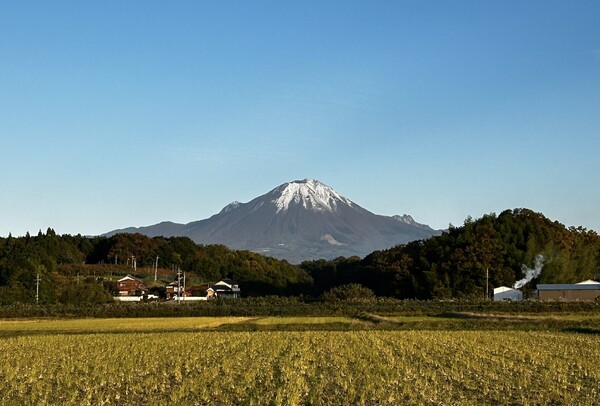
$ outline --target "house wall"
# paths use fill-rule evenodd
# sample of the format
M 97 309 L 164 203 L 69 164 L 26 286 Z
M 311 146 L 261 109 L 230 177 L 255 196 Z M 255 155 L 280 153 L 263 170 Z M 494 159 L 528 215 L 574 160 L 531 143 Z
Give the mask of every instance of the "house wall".
M 170 299 L 177 296 L 178 293 L 183 293 L 183 286 L 177 287 L 179 286 L 173 285 L 167 285 L 166 289 L 166 293 L 167 299 Z
M 185 302 L 194 301 L 206 301 L 207 299 L 207 297 L 203 296 L 184 296 L 180 298 L 182 299 L 181 300 Z
M 596 290 L 540 290 L 538 293 L 540 300 L 560 300 L 579 301 L 592 301 L 600 296 L 600 289 Z
M 217 290 L 217 297 L 224 298 L 239 298 L 239 292 L 223 291 L 221 291 Z
M 143 297 L 141 296 L 119 296 L 117 297 L 113 297 L 113 299 L 117 301 L 128 302 L 137 302 L 142 301 Z
M 517 291 L 504 291 L 506 292 L 502 292 L 494 294 L 494 301 L 510 300 L 517 301 L 518 301 L 522 300 L 523 296 L 521 292 Z
M 144 285 L 138 281 L 131 280 L 127 280 L 122 282 L 118 282 L 117 288 L 122 296 L 122 292 L 126 292 L 130 295 L 134 295 L 136 290 L 145 290 Z

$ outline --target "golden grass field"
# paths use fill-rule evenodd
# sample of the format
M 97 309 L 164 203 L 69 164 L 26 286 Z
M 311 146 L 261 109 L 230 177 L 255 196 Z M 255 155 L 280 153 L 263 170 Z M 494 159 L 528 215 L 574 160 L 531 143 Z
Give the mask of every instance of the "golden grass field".
M 452 405 L 542 404 L 591 405 L 600 404 L 600 335 L 548 331 L 458 330 L 382 330 L 374 329 L 289 331 L 285 325 L 357 325 L 364 322 L 347 317 L 293 318 L 228 318 L 38 320 L 0 321 L 0 351 L 4 357 L 0 369 L 0 390 L 3 404 L 91 404 L 269 405 L 442 404 Z M 222 331 L 219 327 L 248 323 L 283 326 L 284 331 Z

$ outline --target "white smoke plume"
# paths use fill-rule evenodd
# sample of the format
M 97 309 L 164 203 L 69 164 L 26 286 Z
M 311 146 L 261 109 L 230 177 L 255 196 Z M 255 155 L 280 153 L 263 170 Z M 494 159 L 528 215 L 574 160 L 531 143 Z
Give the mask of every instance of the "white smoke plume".
M 542 270 L 545 258 L 542 254 L 538 254 L 535 259 L 534 264 L 534 268 L 529 268 L 522 264 L 522 271 L 525 272 L 525 277 L 514 284 L 514 289 L 518 289 L 522 287 L 529 282 L 540 275 Z

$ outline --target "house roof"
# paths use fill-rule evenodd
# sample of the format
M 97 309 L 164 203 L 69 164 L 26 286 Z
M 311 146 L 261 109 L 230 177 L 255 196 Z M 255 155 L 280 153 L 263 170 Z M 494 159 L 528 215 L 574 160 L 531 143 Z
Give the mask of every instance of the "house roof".
M 493 292 L 496 294 L 505 292 L 514 291 L 518 292 L 518 290 L 506 286 L 502 286 L 500 287 L 494 288 Z
M 600 284 L 537 284 L 537 291 L 548 291 L 569 290 L 600 290 Z
M 223 285 L 213 285 L 210 289 L 217 292 L 239 292 L 240 290 L 239 288 L 235 287 L 231 287 Z
M 577 285 L 600 285 L 600 282 L 595 281 L 590 279 L 577 283 L 575 284 Z
M 239 291 L 238 282 L 234 280 L 230 279 L 221 279 L 216 283 L 211 286 L 216 290 L 227 291 Z
M 223 285 L 225 284 L 231 286 L 238 285 L 238 282 L 234 280 L 230 279 L 221 279 L 214 285 Z
M 128 275 L 118 280 L 117 282 L 123 282 L 129 280 L 140 282 L 142 282 L 141 280 L 130 275 Z

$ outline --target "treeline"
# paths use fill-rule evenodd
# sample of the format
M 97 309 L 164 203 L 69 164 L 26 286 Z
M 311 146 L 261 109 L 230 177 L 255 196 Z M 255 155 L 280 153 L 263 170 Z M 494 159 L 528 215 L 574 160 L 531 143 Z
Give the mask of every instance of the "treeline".
M 163 271 L 181 268 L 194 282 L 215 282 L 222 278 L 238 280 L 244 297 L 277 295 L 316 298 L 324 297 L 324 293 L 342 285 L 358 284 L 369 289 L 378 297 L 425 300 L 436 299 L 482 299 L 493 292 L 493 288 L 502 285 L 510 286 L 526 276 L 527 268 L 539 268 L 540 273 L 524 286 L 526 295 L 539 283 L 573 283 L 598 277 L 600 273 L 600 238 L 596 232 L 580 228 L 568 228 L 528 209 L 516 209 L 483 216 L 477 220 L 468 218 L 461 227 L 450 226 L 442 235 L 374 252 L 363 259 L 356 257 L 327 260 L 307 261 L 298 266 L 247 251 L 233 251 L 222 245 L 198 245 L 186 237 L 147 237 L 140 234 L 120 234 L 110 237 L 59 236 L 51 229 L 34 236 L 0 238 L 0 304 L 21 303 L 35 303 L 37 279 L 40 274 L 39 291 L 40 304 L 67 303 L 104 303 L 111 300 L 111 295 L 102 285 L 107 275 L 122 275 L 133 270 L 133 262 L 148 273 L 159 257 L 163 282 L 171 282 L 174 276 Z
M 235 279 L 243 287 L 243 295 L 248 296 L 281 295 L 298 295 L 306 291 L 312 284 L 312 279 L 305 271 L 284 261 L 263 256 L 252 252 L 231 250 L 223 245 L 199 245 L 186 237 L 173 237 L 169 238 L 159 237 L 150 238 L 139 234 L 118 234 L 109 238 L 97 238 L 92 251 L 87 254 L 86 261 L 91 264 L 104 263 L 129 263 L 134 256 L 138 267 L 148 268 L 153 266 L 157 257 L 162 264 L 173 269 L 179 268 L 195 280 L 214 283 L 223 278 Z
M 289 263 L 246 251 L 233 251 L 221 245 L 197 245 L 187 237 L 151 238 L 138 234 L 121 234 L 109 237 L 58 236 L 50 227 L 46 233 L 39 232 L 37 236 L 32 236 L 0 238 L 0 304 L 35 302 L 37 289 L 40 304 L 65 303 L 104 303 L 112 300 L 110 292 L 103 287 L 103 276 L 113 273 L 117 275 L 127 272 L 135 273 L 132 266 L 134 259 L 138 269 L 153 267 L 158 256 L 162 265 L 174 269 L 180 268 L 194 281 L 214 282 L 222 278 L 236 279 L 242 286 L 244 296 L 283 295 L 288 296 L 299 295 L 311 289 L 312 279 L 306 271 Z M 91 277 L 88 269 L 92 269 L 96 277 Z M 84 276 L 87 268 L 87 277 L 76 277 L 80 273 Z M 168 276 L 166 281 L 170 283 L 174 277 Z M 40 282 L 35 281 L 39 274 Z
M 499 215 L 490 214 L 476 220 L 468 218 L 462 227 L 452 227 L 441 235 L 425 240 L 413 242 L 386 250 L 374 252 L 363 259 L 355 258 L 341 258 L 331 261 L 306 261 L 300 266 L 313 276 L 316 293 L 323 292 L 336 285 L 351 283 L 358 283 L 370 288 L 379 296 L 424 300 L 457 298 L 472 299 L 481 299 L 493 292 L 493 288 L 504 285 L 511 286 L 526 276 L 527 268 L 532 269 L 538 266 L 540 273 L 524 286 L 526 293 L 531 292 L 537 283 L 574 283 L 600 276 L 600 238 L 596 232 L 580 228 L 568 228 L 528 209 L 506 210 Z

